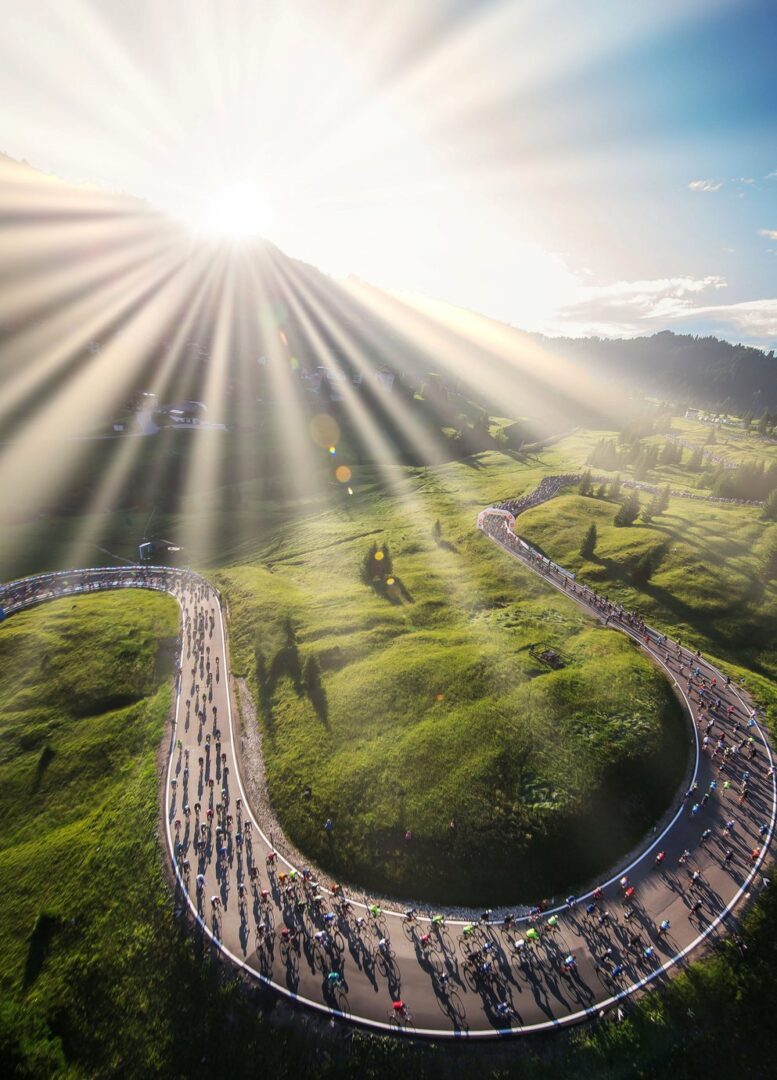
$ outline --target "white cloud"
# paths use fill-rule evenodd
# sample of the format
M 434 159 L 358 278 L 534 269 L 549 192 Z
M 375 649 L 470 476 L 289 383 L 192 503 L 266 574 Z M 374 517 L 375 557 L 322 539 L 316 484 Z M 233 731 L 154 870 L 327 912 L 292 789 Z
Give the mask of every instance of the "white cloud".
M 760 229 L 758 234 L 772 240 L 777 240 L 777 230 L 764 229 Z
M 748 301 L 725 305 L 713 305 L 694 307 L 677 314 L 674 318 L 698 318 L 711 319 L 735 328 L 746 337 L 765 339 L 770 338 L 777 338 L 777 298 Z
M 775 346 L 761 344 L 769 339 L 777 341 L 777 297 L 726 304 L 699 303 L 709 298 L 702 294 L 726 288 L 728 283 L 717 274 L 700 278 L 685 276 L 629 282 L 621 281 L 602 286 L 588 286 L 581 283 L 574 301 L 556 310 L 555 317 L 545 328 L 547 333 L 577 336 L 634 337 L 693 321 L 697 332 L 719 323 L 718 333 L 727 339 L 757 342 L 757 347 L 770 348 Z
M 725 279 L 717 275 L 709 275 L 703 278 L 684 276 L 634 281 L 620 281 L 604 286 L 581 285 L 571 303 L 556 310 L 552 332 L 578 335 L 595 334 L 607 336 L 636 336 L 654 328 L 646 323 L 676 318 L 695 306 L 693 298 L 707 290 L 717 290 L 727 287 Z
M 691 181 L 688 185 L 688 188 L 693 191 L 704 192 L 714 192 L 719 190 L 724 182 L 710 179 L 699 179 Z

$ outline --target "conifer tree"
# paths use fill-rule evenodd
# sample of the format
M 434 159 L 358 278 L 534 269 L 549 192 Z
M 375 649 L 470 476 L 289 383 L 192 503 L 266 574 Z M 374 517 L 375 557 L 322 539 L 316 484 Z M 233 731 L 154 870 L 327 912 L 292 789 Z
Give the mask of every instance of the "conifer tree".
M 638 495 L 634 492 L 629 494 L 621 505 L 615 516 L 614 522 L 616 526 L 622 527 L 632 525 L 639 515 L 640 511 L 640 504 Z
M 777 520 L 777 488 L 774 488 L 766 498 L 763 509 L 763 516 L 768 519 Z

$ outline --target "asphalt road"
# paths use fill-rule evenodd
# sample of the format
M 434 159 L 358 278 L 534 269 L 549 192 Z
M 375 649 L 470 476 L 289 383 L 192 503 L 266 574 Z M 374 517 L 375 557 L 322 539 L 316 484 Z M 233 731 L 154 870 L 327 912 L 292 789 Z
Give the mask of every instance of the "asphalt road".
M 465 940 L 461 921 L 433 927 L 427 920 L 405 921 L 401 912 L 384 911 L 377 919 L 354 900 L 345 912 L 323 888 L 319 908 L 313 906 L 314 889 L 280 857 L 268 865 L 269 844 L 252 817 L 241 785 L 234 749 L 234 717 L 224 675 L 228 667 L 221 610 L 213 590 L 202 591 L 199 599 L 188 593 L 183 598 L 184 613 L 195 629 L 190 650 L 184 638 L 183 685 L 178 705 L 177 737 L 182 742 L 171 758 L 168 797 L 168 835 L 179 864 L 188 863 L 187 895 L 220 950 L 297 1000 L 373 1025 L 387 1025 L 429 1035 L 467 1037 L 531 1031 L 584 1019 L 667 974 L 707 938 L 723 932 L 722 920 L 761 883 L 760 866 L 771 840 L 775 817 L 775 781 L 768 771 L 772 756 L 762 728 L 746 726 L 753 707 L 748 697 L 702 659 L 689 663 L 702 673 L 688 680 L 689 657 L 617 619 L 608 622 L 630 634 L 665 672 L 692 719 L 695 792 L 680 803 L 664 833 L 649 836 L 639 857 L 603 885 L 603 897 L 589 913 L 590 895 L 559 911 L 557 925 L 548 928 L 549 913 L 508 926 L 482 924 Z M 708 700 L 721 699 L 713 730 L 735 744 L 737 733 L 758 743 L 752 760 L 742 752 L 727 759 L 700 752 L 702 713 L 700 693 L 717 678 Z M 575 584 L 527 559 L 522 560 L 602 622 L 607 617 L 591 593 L 569 591 Z M 206 684 L 208 659 L 213 673 L 218 656 L 220 677 L 209 686 L 204 723 L 197 716 L 195 696 Z M 393 1000 L 405 1001 L 412 1021 L 397 1025 L 392 1017 Z M 491 970 L 481 972 L 466 959 L 475 947 Z M 750 774 L 746 802 L 739 802 L 739 780 L 746 769 Z M 201 803 L 200 815 L 182 816 L 182 805 Z M 620 879 L 625 873 L 635 894 L 626 901 Z M 193 838 L 205 823 L 204 846 L 194 851 Z M 213 780 L 213 826 L 205 819 Z M 183 782 L 186 750 L 189 754 L 188 787 Z M 701 799 L 713 781 L 717 786 L 704 805 Z M 334 986 L 327 977 L 334 970 L 343 980 Z M 529 929 L 540 932 L 537 942 L 525 938 Z M 219 819 L 224 830 L 221 843 L 214 830 Z M 320 931 L 328 934 L 327 944 L 315 940 Z M 218 753 L 213 748 L 217 729 L 221 735 Z M 758 835 L 759 824 L 767 824 L 767 836 Z M 681 865 L 684 850 L 692 853 Z
M 747 694 L 702 659 L 697 660 L 615 615 L 608 623 L 630 634 L 664 671 L 688 713 L 697 789 L 680 801 L 665 831 L 649 836 L 639 856 L 601 885 L 602 896 L 581 896 L 573 906 L 518 919 L 511 927 L 489 920 L 465 935 L 462 920 L 433 925 L 426 917 L 407 922 L 400 909 L 375 916 L 354 900 L 345 908 L 325 888 L 317 889 L 279 856 L 268 862 L 271 846 L 253 817 L 242 786 L 235 749 L 238 722 L 229 690 L 229 664 L 221 603 L 217 592 L 195 575 L 172 570 L 128 567 L 43 576 L 21 590 L 17 604 L 6 586 L 6 613 L 55 596 L 105 588 L 141 586 L 164 589 L 176 595 L 182 608 L 182 645 L 170 755 L 163 791 L 168 846 L 178 880 L 179 904 L 187 903 L 213 948 L 252 975 L 306 1005 L 372 1026 L 437 1037 L 476 1038 L 535 1031 L 584 1020 L 670 975 L 699 945 L 725 932 L 724 920 L 763 884 L 762 868 L 774 831 L 777 790 L 766 732 L 757 722 L 747 726 L 753 706 Z M 516 546 L 509 521 L 496 512 L 484 521 L 489 536 L 604 623 L 608 613 L 598 598 Z M 729 747 L 752 736 L 756 751 L 712 755 L 701 750 L 703 727 L 714 718 L 713 737 L 724 733 Z M 397 1018 L 391 1005 L 396 999 L 405 1002 L 409 1017 Z M 746 800 L 738 799 L 744 770 L 750 772 Z

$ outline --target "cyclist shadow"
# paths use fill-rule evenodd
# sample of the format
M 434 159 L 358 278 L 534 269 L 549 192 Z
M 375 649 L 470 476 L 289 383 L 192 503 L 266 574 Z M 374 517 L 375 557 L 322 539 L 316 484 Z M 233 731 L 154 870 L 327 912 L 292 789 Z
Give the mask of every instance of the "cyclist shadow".
M 557 1000 L 568 1010 L 570 1006 L 570 1002 L 562 990 L 561 983 L 558 976 L 552 968 L 545 973 L 544 985 L 549 993 L 544 994 L 547 1005 L 546 1011 L 550 1017 L 554 1015 L 550 1006 L 550 998 L 551 996 Z
M 554 1021 L 555 1017 L 546 988 L 539 975 L 533 971 L 530 980 L 530 990 L 537 1006 L 550 1019 Z
M 466 1010 L 462 998 L 455 989 L 450 991 L 446 996 L 439 988 L 435 987 L 435 995 L 439 1006 L 442 1012 L 450 1021 L 453 1030 L 463 1032 L 470 1029 L 466 1019 Z
M 238 933 L 240 941 L 240 946 L 243 951 L 243 956 L 245 956 L 249 950 L 249 942 L 251 939 L 251 931 L 249 927 L 249 921 L 246 917 L 245 906 L 240 907 L 240 929 Z
M 289 945 L 285 958 L 282 953 L 282 958 L 285 963 L 285 981 L 288 989 L 293 993 L 297 992 L 299 985 L 299 958 L 294 947 Z
M 365 948 L 362 955 L 363 956 L 362 969 L 365 975 L 376 993 L 378 992 L 378 984 L 374 959 L 370 952 Z

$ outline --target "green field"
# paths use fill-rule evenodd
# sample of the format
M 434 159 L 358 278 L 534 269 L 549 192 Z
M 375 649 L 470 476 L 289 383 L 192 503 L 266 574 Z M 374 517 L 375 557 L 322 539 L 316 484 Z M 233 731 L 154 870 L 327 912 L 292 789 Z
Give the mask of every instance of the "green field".
M 485 463 L 476 475 L 463 463 L 415 476 L 403 497 L 362 497 L 346 511 L 330 511 L 266 536 L 251 565 L 221 570 L 216 579 L 229 598 L 234 670 L 248 677 L 260 706 L 270 797 L 292 840 L 333 875 L 364 886 L 437 902 L 482 904 L 538 898 L 578 884 L 604 870 L 630 847 L 669 804 L 683 776 L 686 740 L 678 709 L 661 675 L 618 633 L 595 628 L 573 604 L 522 569 L 475 530 L 473 509 L 464 509 L 483 473 L 496 480 L 500 465 Z M 396 583 L 386 596 L 359 581 L 360 561 L 372 542 L 389 543 Z M 313 658 L 321 668 L 326 707 L 317 709 L 301 679 L 292 676 Z M 533 646 L 553 647 L 563 655 L 565 667 L 555 672 L 532 656 Z M 322 829 L 328 816 L 336 823 L 331 838 Z M 440 544 L 431 535 L 436 519 L 442 528 Z M 605 818 L 619 827 L 600 828 Z
M 275 1076 L 298 1074 L 314 1060 L 312 1044 L 270 1029 L 257 1009 L 185 926 L 172 919 L 174 900 L 164 868 L 158 834 L 160 747 L 171 703 L 173 647 L 177 641 L 178 607 L 171 598 L 140 591 L 55 601 L 13 616 L 0 629 L 0 664 L 3 707 L 0 717 L 0 880 L 2 887 L 0 1006 L 0 1068 L 6 1077 L 130 1077 L 253 1076 L 258 1059 Z
M 748 922 L 746 957 L 731 948 L 689 970 L 620 1023 L 585 1030 L 553 1041 L 463 1051 L 458 1055 L 356 1035 L 348 1044 L 313 1041 L 268 1025 L 171 916 L 174 905 L 157 840 L 158 754 L 169 697 L 167 672 L 177 613 L 172 600 L 139 592 L 52 603 L 11 619 L 0 630 L 3 690 L 0 804 L 4 825 L 0 851 L 3 909 L 0 936 L 4 959 L 0 1009 L 0 1066 L 12 1076 L 211 1076 L 293 1075 L 314 1067 L 318 1075 L 358 1076 L 523 1075 L 536 1078 L 664 1076 L 763 1075 L 774 1009 L 774 904 L 767 895 Z M 440 628 L 444 649 L 464 649 L 443 618 L 445 607 L 424 606 L 424 596 L 454 597 L 454 616 L 476 631 L 497 671 L 503 662 L 490 643 L 512 640 L 516 653 L 538 625 L 543 642 L 555 639 L 571 657 L 573 645 L 593 664 L 592 641 L 615 641 L 615 634 L 581 628 L 581 617 L 472 530 L 480 506 L 534 487 L 541 475 L 580 466 L 600 433 L 583 432 L 524 462 L 494 452 L 463 463 L 385 477 L 365 469 L 357 476 L 354 500 L 317 499 L 288 512 L 244 499 L 222 573 L 231 593 L 233 648 L 244 673 L 255 679 L 254 649 L 261 629 L 268 658 L 285 636 L 284 611 L 293 616 L 301 657 L 334 644 L 354 650 L 341 669 L 323 667 L 330 728 L 334 725 L 339 673 L 370 660 L 364 639 L 379 631 L 382 649 Z M 758 558 L 769 527 L 755 510 L 722 508 L 677 499 L 649 526 L 614 529 L 614 504 L 569 494 L 526 515 L 520 526 L 559 559 L 578 566 L 581 574 L 745 674 L 760 699 L 773 702 L 773 585 L 756 591 Z M 396 607 L 358 582 L 358 561 L 373 536 L 390 540 L 397 572 L 415 603 Z M 331 758 L 331 738 L 319 715 L 284 681 L 272 709 L 276 723 L 304 715 L 315 728 L 299 740 L 302 751 L 314 737 Z M 636 587 L 628 568 L 640 547 L 664 540 L 667 528 L 677 535 L 650 584 Z M 583 564 L 578 545 L 592 514 L 601 528 L 597 558 Z M 334 581 L 322 588 L 322 577 L 344 574 L 351 630 L 341 631 L 345 609 L 333 609 Z M 319 637 L 308 637 L 309 594 L 320 596 Z M 451 707 L 450 701 L 429 703 L 425 681 L 416 693 L 431 718 Z M 430 527 L 438 516 L 451 551 L 434 546 Z M 47 525 L 40 532 L 54 562 L 60 536 Z M 417 493 L 413 510 L 393 506 L 401 490 Z M 707 545 L 694 573 L 687 562 L 700 539 Z M 619 662 L 619 648 L 607 646 L 607 663 Z M 348 529 L 367 534 L 335 544 Z M 563 676 L 579 670 L 573 657 Z M 542 685 L 544 674 L 521 685 Z M 485 604 L 470 602 L 483 589 Z

